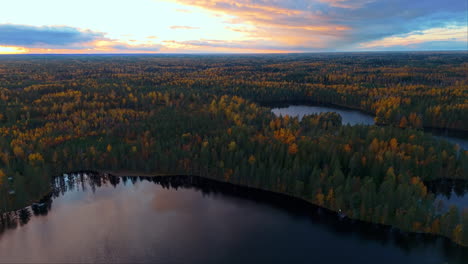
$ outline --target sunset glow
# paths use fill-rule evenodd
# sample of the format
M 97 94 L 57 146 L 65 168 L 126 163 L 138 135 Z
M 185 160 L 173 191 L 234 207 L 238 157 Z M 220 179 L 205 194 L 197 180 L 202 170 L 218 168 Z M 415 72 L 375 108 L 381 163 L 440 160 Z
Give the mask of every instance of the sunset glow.
M 16 47 L 0 46 L 0 54 L 18 54 L 27 52 L 27 50 L 21 47 Z
M 0 54 L 29 53 L 221 53 L 249 53 L 347 51 L 386 50 L 467 50 L 466 2 L 451 0 L 443 3 L 433 0 L 410 3 L 402 0 L 311 0 L 264 1 L 242 0 L 237 1 L 223 0 L 99 0 L 72 0 L 68 1 L 54 0 L 16 0 L 3 2 L 0 11 Z

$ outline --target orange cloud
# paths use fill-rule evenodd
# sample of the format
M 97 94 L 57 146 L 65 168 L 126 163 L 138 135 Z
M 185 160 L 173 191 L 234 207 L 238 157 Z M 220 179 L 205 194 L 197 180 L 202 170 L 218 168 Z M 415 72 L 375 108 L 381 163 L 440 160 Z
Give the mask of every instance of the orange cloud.
M 326 3 L 333 7 L 345 8 L 350 9 L 354 9 L 361 8 L 367 4 L 370 3 L 374 2 L 374 0 L 328 0 L 319 0 L 319 2 Z
M 327 47 L 330 43 L 338 40 L 343 36 L 343 32 L 351 30 L 349 26 L 332 23 L 328 17 L 306 10 L 291 9 L 277 6 L 273 4 L 264 3 L 260 4 L 249 0 L 240 0 L 238 1 L 226 0 L 217 1 L 213 0 L 174 0 L 182 4 L 200 7 L 228 17 L 226 23 L 231 24 L 230 29 L 236 32 L 245 33 L 246 39 L 268 40 L 274 45 L 282 44 L 309 47 L 314 49 Z
M 40 10 L 37 14 L 48 13 L 39 20 L 34 16 L 21 12 L 21 6 L 14 1 L 5 1 L 12 4 L 8 10 L 18 12 L 11 17 L 18 17 L 16 24 L 0 24 L 0 53 L 84 53 L 203 52 L 295 52 L 376 49 L 399 47 L 405 49 L 418 47 L 452 49 L 460 49 L 466 47 L 466 27 L 456 30 L 446 25 L 466 25 L 466 17 L 465 6 L 458 0 L 447 0 L 447 3 L 434 0 L 406 2 L 402 0 L 395 1 L 379 0 L 162 0 L 145 0 L 126 5 L 111 5 L 114 12 L 89 14 L 89 19 L 83 20 L 81 16 L 68 20 L 68 15 L 54 16 L 65 12 L 53 12 L 47 13 L 49 9 L 41 10 L 40 4 L 31 10 Z M 129 13 L 129 19 L 121 20 L 122 14 Z M 113 0 L 101 0 L 107 4 L 108 4 Z M 3 17 L 7 17 L 8 13 L 4 11 Z M 428 24 L 434 28 L 428 31 Z M 91 3 L 93 0 L 80 0 Z
M 0 45 L 0 54 L 16 54 L 20 53 L 43 54 L 90 54 L 113 53 L 157 53 L 161 49 L 161 45 L 147 44 L 129 44 L 116 41 L 112 41 L 101 40 L 83 44 L 81 47 L 59 48 L 61 47 L 45 48 L 31 48 L 15 47 L 16 52 L 11 52 L 5 51 Z
M 190 53 L 258 53 L 285 53 L 290 52 L 289 50 L 277 47 L 264 47 L 260 46 L 256 47 L 255 43 L 247 41 L 227 41 L 211 40 L 189 41 L 177 41 L 172 40 L 168 41 L 163 41 L 164 46 L 161 50 L 161 52 L 176 53 L 182 52 L 183 53 L 189 52 Z
M 169 28 L 174 29 L 184 29 L 189 30 L 200 29 L 199 27 L 183 26 L 172 26 Z

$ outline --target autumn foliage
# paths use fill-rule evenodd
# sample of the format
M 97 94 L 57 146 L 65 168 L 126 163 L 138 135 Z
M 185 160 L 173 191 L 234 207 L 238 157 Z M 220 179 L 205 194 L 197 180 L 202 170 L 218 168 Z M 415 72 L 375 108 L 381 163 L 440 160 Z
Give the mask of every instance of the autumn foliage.
M 360 220 L 395 226 L 403 230 L 441 234 L 459 243 L 468 244 L 468 215 L 456 209 L 441 210 L 434 204 L 435 196 L 427 189 L 426 182 L 438 179 L 468 179 L 468 152 L 422 131 L 422 127 L 454 128 L 468 132 L 468 91 L 465 62 L 454 54 L 412 55 L 411 63 L 403 53 L 390 56 L 356 54 L 349 57 L 342 55 L 319 56 L 309 55 L 190 57 L 131 56 L 127 57 L 54 57 L 46 61 L 35 58 L 0 58 L 0 210 L 22 208 L 49 192 L 51 177 L 76 170 L 123 170 L 196 175 L 292 195 Z M 305 116 L 302 120 L 294 117 L 275 117 L 264 104 L 287 101 L 338 105 L 373 113 L 379 126 L 341 126 L 341 115 L 331 113 Z

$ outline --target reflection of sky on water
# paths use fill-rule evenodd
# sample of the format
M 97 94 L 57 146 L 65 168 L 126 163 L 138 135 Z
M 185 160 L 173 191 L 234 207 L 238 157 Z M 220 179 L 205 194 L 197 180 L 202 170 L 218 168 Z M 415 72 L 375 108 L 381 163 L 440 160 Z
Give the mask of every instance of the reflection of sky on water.
M 291 106 L 280 108 L 273 108 L 272 111 L 275 115 L 279 116 L 281 115 L 283 116 L 288 115 L 294 117 L 298 116 L 300 121 L 305 115 L 324 113 L 322 112 L 335 112 L 341 115 L 343 124 L 355 125 L 360 124 L 368 125 L 372 125 L 375 123 L 372 116 L 359 111 L 336 108 L 331 107 L 317 106 L 291 105 Z M 468 150 L 468 139 L 461 138 L 457 137 L 445 136 L 441 136 L 435 135 L 436 138 L 443 139 L 448 141 L 454 144 L 458 144 L 462 149 Z
M 461 149 L 468 150 L 468 139 L 464 139 L 455 137 L 445 136 L 434 136 L 437 138 L 441 139 L 446 140 L 451 143 L 459 145 Z
M 448 198 L 445 194 L 437 194 L 436 197 L 436 205 L 438 205 L 441 201 L 445 210 L 447 210 L 452 206 L 456 206 L 461 210 L 468 208 L 468 195 L 466 195 L 466 193 L 462 194 L 458 194 L 454 191 L 453 190 Z
M 370 125 L 374 125 L 374 120 L 372 116 L 354 110 L 338 109 L 330 107 L 316 106 L 308 106 L 294 105 L 283 108 L 275 108 L 271 110 L 277 116 L 281 115 L 283 116 L 288 115 L 294 117 L 298 116 L 300 121 L 305 115 L 316 114 L 327 112 L 335 112 L 341 115 L 343 124 L 347 124 L 354 125 L 359 124 Z
M 68 191 L 53 200 L 51 209 L 46 216 L 33 217 L 29 223 L 16 229 L 7 230 L 0 237 L 0 262 L 88 262 L 132 263 L 136 262 L 157 263 L 309 263 L 322 263 L 346 263 L 351 259 L 358 263 L 427 263 L 431 259 L 441 264 L 448 259 L 456 259 L 456 255 L 446 256 L 440 242 L 426 244 L 418 240 L 404 247 L 398 246 L 394 240 L 380 240 L 379 235 L 367 236 L 357 230 L 347 230 L 341 221 L 336 220 L 336 226 L 327 218 L 317 218 L 294 214 L 275 206 L 222 193 L 203 193 L 196 188 L 165 189 L 160 185 L 145 181 L 140 182 L 122 181 L 114 186 L 108 183 L 96 188 L 94 193 L 91 187 L 85 184 L 85 189 L 77 180 L 76 185 L 80 187 Z M 341 254 L 330 254 L 339 248 Z

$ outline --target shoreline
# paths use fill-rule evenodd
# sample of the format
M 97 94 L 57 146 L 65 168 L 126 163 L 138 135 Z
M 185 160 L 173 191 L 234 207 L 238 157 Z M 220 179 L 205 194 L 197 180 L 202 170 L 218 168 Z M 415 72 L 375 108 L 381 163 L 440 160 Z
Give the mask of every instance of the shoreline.
M 468 245 L 458 243 L 450 238 L 439 234 L 428 232 L 421 232 L 409 231 L 402 229 L 397 226 L 373 222 L 350 217 L 332 209 L 318 205 L 311 201 L 301 197 L 289 194 L 258 187 L 255 187 L 242 184 L 237 184 L 225 181 L 204 176 L 183 174 L 153 173 L 137 171 L 138 170 L 78 170 L 74 172 L 69 172 L 66 174 L 77 173 L 93 173 L 101 176 L 103 175 L 121 178 L 125 177 L 132 178 L 153 178 L 167 179 L 179 177 L 189 179 L 199 178 L 203 181 L 210 182 L 220 187 L 229 188 L 233 191 L 241 193 L 249 193 L 255 196 L 275 196 L 278 201 L 285 202 L 288 200 L 295 203 L 299 203 L 298 206 L 309 205 L 325 211 L 331 215 L 333 215 L 341 220 L 345 220 L 350 221 L 354 224 L 372 226 L 376 226 L 385 229 L 389 232 L 394 231 L 408 235 L 419 235 L 436 238 L 443 238 L 457 246 L 468 248 Z M 27 208 L 32 207 L 33 204 L 39 202 L 52 195 L 54 190 L 51 187 L 51 190 L 41 197 L 27 206 L 11 211 L 0 213 L 0 215 L 18 211 Z M 53 178 L 62 177 L 60 176 L 54 176 Z M 169 179 L 167 183 L 171 183 Z
M 173 174 L 155 173 L 150 173 L 137 171 L 127 170 L 119 170 L 115 171 L 111 170 L 107 170 L 105 171 L 89 171 L 96 173 L 107 174 L 118 177 L 154 177 L 173 176 L 182 176 L 180 175 Z
M 242 189 L 254 192 L 260 192 L 259 195 L 266 194 L 277 196 L 282 199 L 290 199 L 296 202 L 306 203 L 307 204 L 327 211 L 331 214 L 334 214 L 341 219 L 340 212 L 334 210 L 323 206 L 318 205 L 307 199 L 289 194 L 258 187 L 255 187 L 242 184 L 237 184 L 204 176 L 183 174 L 152 173 L 129 170 L 118 170 L 114 171 L 110 170 L 102 171 L 97 171 L 89 170 L 89 172 L 100 174 L 107 174 L 111 176 L 122 178 L 123 177 L 163 178 L 180 177 L 188 178 L 191 177 L 195 177 L 218 184 L 240 189 L 239 191 L 243 191 Z M 449 240 L 454 244 L 463 247 L 468 248 L 468 245 L 458 243 L 448 237 L 439 234 L 428 232 L 423 232 L 407 231 L 396 226 L 367 221 L 350 217 L 346 215 L 342 218 L 368 225 L 375 225 L 390 230 L 396 230 L 403 233 L 428 236 L 439 237 Z
M 284 101 L 262 101 L 264 102 L 254 101 L 254 102 L 263 107 L 273 108 L 286 107 L 293 105 L 318 106 L 327 107 L 331 107 L 343 110 L 348 110 L 357 111 L 363 114 L 368 115 L 375 119 L 375 113 L 360 108 L 347 105 L 343 105 L 332 103 L 323 103 L 315 102 L 307 100 L 286 100 Z M 443 127 L 423 126 L 421 130 L 427 133 L 438 136 L 449 136 L 456 137 L 462 139 L 468 139 L 468 130 L 453 128 Z M 375 123 L 376 126 L 392 126 L 392 124 L 379 124 Z

